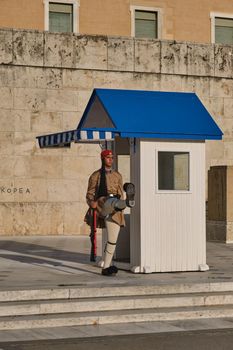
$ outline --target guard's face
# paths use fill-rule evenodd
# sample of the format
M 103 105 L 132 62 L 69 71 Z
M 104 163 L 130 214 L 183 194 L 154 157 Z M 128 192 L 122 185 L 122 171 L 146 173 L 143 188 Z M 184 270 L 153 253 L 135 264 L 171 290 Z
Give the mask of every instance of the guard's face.
M 104 164 L 107 168 L 111 168 L 113 163 L 113 156 L 111 155 L 109 155 L 105 157 L 104 160 Z

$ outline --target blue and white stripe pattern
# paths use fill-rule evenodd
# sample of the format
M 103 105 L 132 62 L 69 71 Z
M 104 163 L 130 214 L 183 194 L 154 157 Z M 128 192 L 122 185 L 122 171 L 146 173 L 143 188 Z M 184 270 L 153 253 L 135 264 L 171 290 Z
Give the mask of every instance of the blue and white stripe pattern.
M 40 148 L 51 147 L 65 146 L 71 143 L 72 142 L 91 142 L 106 141 L 110 141 L 114 140 L 115 134 L 115 133 L 111 131 L 89 130 L 88 129 L 84 130 L 74 129 L 76 130 L 67 131 L 54 134 L 39 136 L 37 137 L 39 144 Z

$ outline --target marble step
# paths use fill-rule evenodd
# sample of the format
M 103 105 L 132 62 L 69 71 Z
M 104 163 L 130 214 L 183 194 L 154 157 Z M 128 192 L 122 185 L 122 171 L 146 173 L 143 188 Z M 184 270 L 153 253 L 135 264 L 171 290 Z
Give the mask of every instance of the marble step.
M 110 286 L 96 285 L 92 287 L 83 287 L 67 288 L 63 287 L 59 288 L 40 289 L 12 290 L 0 290 L 0 302 L 11 301 L 36 300 L 44 300 L 67 299 L 90 298 L 102 297 L 127 296 L 152 295 L 174 294 L 212 292 L 233 292 L 233 282 L 215 282 L 213 283 L 188 283 L 172 284 L 150 285 L 135 285 L 129 286 L 122 284 L 118 285 L 114 284 Z
M 166 333 L 167 335 L 171 332 L 188 332 L 192 331 L 215 330 L 227 329 L 232 332 L 233 326 L 233 318 L 202 318 L 201 321 L 198 317 L 197 319 L 166 321 L 145 322 L 123 323 L 115 323 L 107 325 L 91 325 L 77 326 L 36 328 L 28 330 L 29 329 L 22 329 L 0 330 L 0 340 L 3 342 L 21 341 L 49 340 L 80 338 L 86 338 L 128 335 L 142 334 L 161 333 Z
M 53 327 L 77 326 L 122 323 L 148 322 L 163 321 L 186 320 L 195 319 L 226 318 L 233 317 L 233 305 L 222 306 L 207 306 L 191 307 L 169 308 L 163 308 L 157 309 L 154 308 L 138 310 L 120 310 L 95 312 L 75 313 L 69 313 L 50 315 L 17 316 L 5 317 L 0 317 L 0 330 L 25 329 L 29 329 Z
M 177 294 L 161 295 L 129 296 L 88 298 L 72 299 L 24 301 L 4 302 L 0 302 L 0 317 L 5 316 L 10 316 L 33 315 L 64 313 L 83 312 L 114 310 L 123 310 L 146 309 L 150 308 L 181 307 L 209 306 L 214 305 L 233 305 L 233 292 L 215 292 L 213 293 L 199 293 Z

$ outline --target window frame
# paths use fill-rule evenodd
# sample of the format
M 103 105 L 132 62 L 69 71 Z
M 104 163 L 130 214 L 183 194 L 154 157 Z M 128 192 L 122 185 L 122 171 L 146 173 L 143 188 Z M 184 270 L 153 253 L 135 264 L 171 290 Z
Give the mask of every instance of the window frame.
M 210 13 L 211 25 L 211 43 L 214 44 L 221 44 L 215 42 L 215 34 L 216 18 L 233 19 L 233 14 L 231 13 L 212 12 Z
M 73 5 L 73 33 L 79 33 L 79 6 L 80 8 L 79 0 L 44 0 L 44 25 L 45 31 L 49 31 L 49 5 L 50 3 L 54 3 L 67 5 Z
M 155 150 L 155 193 L 158 194 L 192 194 L 192 190 L 193 186 L 192 182 L 193 180 L 192 167 L 192 161 L 193 157 L 192 154 L 192 150 L 188 148 L 183 149 L 181 148 L 177 148 L 173 149 L 165 147 L 160 147 Z M 173 152 L 182 153 L 188 153 L 189 155 L 189 189 L 187 190 L 160 190 L 159 187 L 159 158 L 158 153 L 161 152 L 168 152 L 175 153 Z
M 137 39 L 146 39 L 146 36 L 145 38 L 141 38 L 135 37 L 135 14 L 136 11 L 157 12 L 157 32 L 158 34 L 156 39 L 155 37 L 154 40 L 160 40 L 162 39 L 162 10 L 161 8 L 138 6 L 132 5 L 130 6 L 131 18 L 131 37 L 134 37 Z M 147 38 L 152 40 L 153 40 L 152 38 Z

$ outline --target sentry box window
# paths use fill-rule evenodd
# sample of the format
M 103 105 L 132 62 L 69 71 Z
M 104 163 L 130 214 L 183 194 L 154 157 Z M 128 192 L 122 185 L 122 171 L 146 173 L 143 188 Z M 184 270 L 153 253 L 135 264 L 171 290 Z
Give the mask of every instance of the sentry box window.
M 158 151 L 158 190 L 173 191 L 189 191 L 190 189 L 189 170 L 190 156 L 189 152 L 176 152 Z

